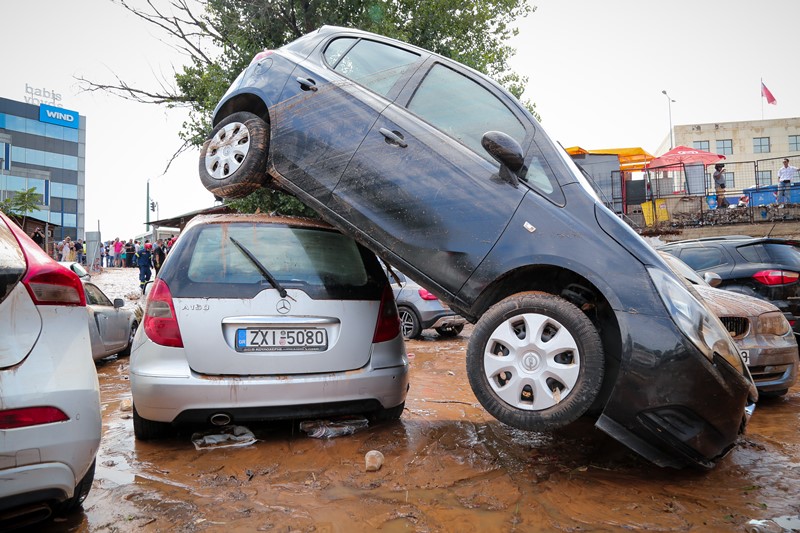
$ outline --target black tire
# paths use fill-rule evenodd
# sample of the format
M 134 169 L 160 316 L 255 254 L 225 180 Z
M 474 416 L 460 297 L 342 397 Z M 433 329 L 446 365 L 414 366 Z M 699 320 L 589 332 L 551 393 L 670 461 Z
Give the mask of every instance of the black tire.
M 372 416 L 373 421 L 377 423 L 384 422 L 392 421 L 400 419 L 402 414 L 404 410 L 405 401 L 397 406 L 390 408 L 381 408 L 376 411 Z
M 405 306 L 398 306 L 398 311 L 401 324 L 401 330 L 405 339 L 417 339 L 421 334 L 422 330 L 419 318 L 416 313 L 412 308 Z
M 160 439 L 170 435 L 172 430 L 171 424 L 148 420 L 141 417 L 138 413 L 134 403 L 133 410 L 133 419 L 134 435 L 137 440 L 147 441 Z
M 464 324 L 458 324 L 460 325 L 452 326 L 440 327 L 435 329 L 439 336 L 446 338 L 453 338 L 458 336 L 462 332 L 464 328 Z
M 269 178 L 266 173 L 270 133 L 268 124 L 257 115 L 247 112 L 237 112 L 225 118 L 214 128 L 202 147 L 199 160 L 199 173 L 201 181 L 205 188 L 217 197 L 232 199 L 243 198 L 263 186 Z
M 60 515 L 69 513 L 75 510 L 81 505 L 88 495 L 92 486 L 95 473 L 96 463 L 96 459 L 91 465 L 84 476 L 78 483 L 75 488 L 72 498 L 60 503 L 54 510 L 55 515 Z
M 778 398 L 784 396 L 788 393 L 788 389 L 780 389 L 782 390 L 766 391 L 759 391 L 759 398 Z
M 138 329 L 138 321 L 133 321 L 129 335 L 128 343 L 124 349 L 117 354 L 122 357 L 129 357 L 131 353 L 131 350 L 134 337 Z
M 557 296 L 539 292 L 527 292 L 510 296 L 491 307 L 478 321 L 469 339 L 467 353 L 467 372 L 470 384 L 478 400 L 490 414 L 502 422 L 516 428 L 533 431 L 547 431 L 564 427 L 585 414 L 597 397 L 603 380 L 604 368 L 604 355 L 600 336 L 590 320 L 576 306 Z M 532 337 L 528 329 L 535 329 L 539 337 Z M 548 345 L 557 335 L 559 345 Z

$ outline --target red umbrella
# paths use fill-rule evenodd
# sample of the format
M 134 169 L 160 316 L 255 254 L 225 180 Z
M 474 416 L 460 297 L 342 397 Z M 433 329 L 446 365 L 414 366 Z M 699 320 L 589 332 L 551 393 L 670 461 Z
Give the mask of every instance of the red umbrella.
M 725 156 L 684 146 L 677 146 L 664 154 L 652 160 L 647 164 L 647 168 L 661 168 L 673 166 L 700 164 L 706 165 L 718 162 L 725 159 Z

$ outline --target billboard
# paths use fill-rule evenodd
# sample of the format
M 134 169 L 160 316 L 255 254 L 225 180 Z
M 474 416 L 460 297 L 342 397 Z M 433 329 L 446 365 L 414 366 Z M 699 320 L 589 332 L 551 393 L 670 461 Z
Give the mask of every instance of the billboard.
M 79 112 L 69 110 L 44 104 L 40 104 L 39 118 L 40 122 L 48 123 L 75 129 L 78 129 L 79 125 Z

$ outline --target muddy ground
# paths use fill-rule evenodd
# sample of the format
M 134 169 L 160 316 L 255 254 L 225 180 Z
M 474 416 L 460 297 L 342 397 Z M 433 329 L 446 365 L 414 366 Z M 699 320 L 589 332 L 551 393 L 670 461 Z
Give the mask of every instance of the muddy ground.
M 128 359 L 112 358 L 98 363 L 104 429 L 94 485 L 80 512 L 35 529 L 45 531 L 378 531 L 745 531 L 748 521 L 800 515 L 800 387 L 795 386 L 785 398 L 760 402 L 747 431 L 730 454 L 712 471 L 662 469 L 652 465 L 584 422 L 556 434 L 529 433 L 512 429 L 491 418 L 478 404 L 468 384 L 463 360 L 470 327 L 454 340 L 439 339 L 433 331 L 406 346 L 411 358 L 411 387 L 402 420 L 360 430 L 352 435 L 329 439 L 311 438 L 293 423 L 248 426 L 259 440 L 247 447 L 196 451 L 189 432 L 155 444 L 134 441 L 129 401 Z M 115 273 L 113 269 L 94 278 L 113 297 L 135 290 L 135 272 Z M 386 458 L 378 472 L 365 472 L 364 454 L 379 449 Z

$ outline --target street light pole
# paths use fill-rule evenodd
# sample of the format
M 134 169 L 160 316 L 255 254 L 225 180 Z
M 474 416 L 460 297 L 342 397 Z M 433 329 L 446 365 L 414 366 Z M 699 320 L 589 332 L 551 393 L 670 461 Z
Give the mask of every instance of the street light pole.
M 676 101 L 672 99 L 668 95 L 666 90 L 662 90 L 662 94 L 664 94 L 668 101 L 669 122 L 670 142 L 670 149 L 674 148 L 673 129 L 672 123 L 671 108 L 671 103 Z
M 146 202 L 146 232 L 150 232 L 150 177 L 147 180 L 146 197 L 147 195 Z

